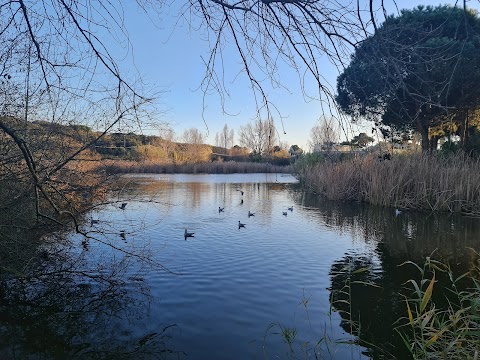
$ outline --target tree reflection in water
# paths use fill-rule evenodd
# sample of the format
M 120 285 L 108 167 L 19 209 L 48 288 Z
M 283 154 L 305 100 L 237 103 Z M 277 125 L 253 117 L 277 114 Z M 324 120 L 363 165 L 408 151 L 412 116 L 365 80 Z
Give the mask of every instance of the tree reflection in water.
M 40 250 L 42 255 L 36 263 L 25 262 L 22 266 L 22 272 L 16 272 L 6 277 L 4 268 L 0 290 L 0 358 L 15 359 L 147 359 L 182 358 L 184 353 L 172 349 L 173 337 L 178 330 L 175 324 L 158 324 L 154 331 L 145 331 L 153 326 L 137 326 L 141 323 L 148 324 L 149 308 L 151 300 L 148 286 L 143 282 L 142 272 L 149 269 L 143 268 L 131 273 L 130 255 L 117 256 L 109 261 L 105 258 L 97 262 L 97 267 L 92 267 L 88 251 L 68 251 L 71 245 L 58 238 L 51 240 L 49 245 Z
M 431 255 L 436 259 L 449 264 L 454 272 L 458 276 L 472 269 L 478 260 L 478 256 L 468 248 L 479 249 L 480 227 L 479 220 L 445 214 L 429 214 L 410 211 L 404 211 L 397 217 L 394 210 L 370 206 L 361 203 L 351 204 L 325 201 L 316 196 L 310 196 L 303 193 L 292 193 L 295 201 L 308 209 L 321 213 L 320 220 L 326 225 L 343 232 L 350 232 L 355 238 L 364 242 L 368 250 L 348 253 L 333 263 L 330 272 L 331 285 L 330 289 L 330 299 L 333 310 L 339 313 L 342 319 L 340 325 L 344 331 L 355 336 L 359 344 L 367 349 L 364 354 L 374 359 L 410 358 L 408 351 L 395 329 L 399 325 L 398 320 L 406 315 L 405 295 L 411 297 L 411 289 L 407 289 L 406 284 L 409 279 L 419 279 L 420 273 L 411 265 L 401 265 L 408 261 L 414 261 L 422 266 L 426 257 Z M 439 276 L 434 295 L 437 304 L 446 303 L 447 291 L 440 291 L 449 282 L 446 277 Z
M 367 348 L 366 355 L 374 359 L 383 359 L 402 358 L 399 353 L 408 358 L 406 351 L 402 351 L 404 346 L 394 329 L 395 323 L 403 314 L 405 303 L 400 290 L 400 283 L 391 280 L 392 274 L 385 274 L 379 265 L 370 258 L 353 254 L 348 254 L 342 259 L 337 261 L 333 264 L 330 272 L 331 280 L 331 302 L 333 309 L 339 313 L 342 319 L 340 325 L 344 331 L 357 337 L 359 344 Z

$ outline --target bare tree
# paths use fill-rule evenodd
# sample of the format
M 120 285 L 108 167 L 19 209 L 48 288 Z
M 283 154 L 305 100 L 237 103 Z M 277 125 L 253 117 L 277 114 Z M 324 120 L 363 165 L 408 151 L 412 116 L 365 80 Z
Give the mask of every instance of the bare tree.
M 202 87 L 205 93 L 218 92 L 223 106 L 230 95 L 228 85 L 231 79 L 227 79 L 224 70 L 223 52 L 228 44 L 232 44 L 240 59 L 242 68 L 238 72 L 246 75 L 259 110 L 258 117 L 272 118 L 277 111 L 268 98 L 267 86 L 289 89 L 290 84 L 283 83 L 280 71 L 285 65 L 297 73 L 306 99 L 314 98 L 321 101 L 321 105 L 334 106 L 332 86 L 325 81 L 325 68 L 320 65 L 324 58 L 341 68 L 348 62 L 350 53 L 358 42 L 363 40 L 374 29 L 377 14 L 385 14 L 395 7 L 394 1 L 377 4 L 373 1 L 340 2 L 336 0 L 316 1 L 288 0 L 242 0 L 238 1 L 218 0 L 209 0 L 203 1 L 189 0 L 181 9 L 182 16 L 190 20 L 195 29 L 203 29 L 210 43 L 210 55 L 205 61 L 206 69 Z M 318 92 L 311 94 L 303 85 L 309 76 L 317 83 Z M 385 9 L 386 5 L 392 5 L 390 10 Z
M 331 150 L 332 146 L 338 141 L 339 137 L 339 130 L 337 122 L 332 118 L 328 118 L 322 117 L 318 124 L 313 127 L 310 131 L 309 145 L 312 151 L 318 148 L 325 150 Z
M 206 143 L 205 142 L 205 136 L 196 128 L 191 128 L 185 130 L 182 135 L 182 139 L 185 143 L 197 145 Z
M 184 143 L 180 145 L 183 154 L 182 159 L 177 159 L 187 163 L 196 163 L 208 161 L 210 160 L 210 156 L 212 152 L 211 146 L 205 144 L 205 135 L 200 132 L 197 128 L 191 128 L 185 130 L 181 138 Z
M 175 134 L 174 130 L 170 127 L 168 126 L 164 126 L 160 128 L 159 129 L 159 136 L 162 140 L 161 145 L 162 143 L 162 149 L 167 158 L 168 160 L 171 152 L 175 149 L 176 145 L 174 142 L 175 140 Z
M 224 149 L 225 149 L 225 154 L 229 148 L 233 147 L 234 139 L 234 131 L 233 129 L 229 129 L 228 124 L 225 124 L 221 132 L 216 134 L 215 138 L 215 142 L 216 146 L 220 147 Z
M 263 121 L 258 119 L 253 122 L 240 127 L 239 135 L 240 137 L 240 144 L 251 149 L 255 154 L 265 155 L 270 153 L 277 140 L 277 133 L 272 119 Z
M 67 171 L 79 171 L 71 163 L 79 158 L 109 131 L 115 128 L 130 128 L 143 119 L 147 119 L 151 98 L 140 93 L 134 86 L 134 81 L 123 76 L 107 45 L 124 43 L 128 45 L 128 38 L 123 22 L 120 1 L 101 2 L 53 0 L 35 1 L 0 1 L 0 93 L 0 131 L 15 147 L 22 160 L 16 164 L 25 191 L 33 193 L 37 218 L 62 223 L 71 219 L 75 224 L 79 209 L 69 194 L 75 189 L 82 192 L 87 191 L 83 176 L 72 177 L 70 182 L 63 181 Z M 58 144 L 55 130 L 57 124 L 94 126 L 101 131 L 93 138 L 91 133 L 77 137 L 76 141 L 60 148 L 52 149 Z M 4 166 L 0 172 L 0 181 L 11 178 L 12 173 Z M 43 126 L 41 133 L 34 121 L 49 122 L 49 127 Z M 5 153 L 5 160 L 13 153 Z

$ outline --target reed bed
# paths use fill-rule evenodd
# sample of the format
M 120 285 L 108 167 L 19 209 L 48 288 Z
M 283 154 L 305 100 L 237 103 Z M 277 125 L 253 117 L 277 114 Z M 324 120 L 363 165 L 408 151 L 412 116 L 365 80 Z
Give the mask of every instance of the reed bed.
M 283 166 L 273 165 L 269 163 L 237 162 L 233 161 L 225 162 L 211 162 L 183 164 L 165 164 L 142 162 L 143 163 L 128 161 L 112 161 L 103 164 L 102 167 L 108 174 L 137 173 L 156 173 L 171 174 L 175 173 L 198 174 L 221 174 L 244 173 L 292 173 L 293 169 L 291 165 Z
M 411 208 L 434 211 L 459 212 L 479 216 L 480 212 L 480 160 L 471 158 L 461 153 L 448 156 L 444 156 L 440 154 L 414 154 L 394 157 L 390 160 L 383 161 L 372 155 L 361 156 L 340 162 L 330 162 L 326 161 L 311 163 L 299 163 L 296 167 L 296 172 L 306 189 L 323 195 L 330 199 L 352 201 L 363 201 L 382 206 L 390 206 L 400 208 Z

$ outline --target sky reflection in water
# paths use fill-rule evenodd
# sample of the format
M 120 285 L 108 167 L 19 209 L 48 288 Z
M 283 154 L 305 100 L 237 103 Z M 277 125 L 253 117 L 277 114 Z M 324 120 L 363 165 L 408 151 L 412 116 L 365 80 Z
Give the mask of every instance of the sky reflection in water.
M 136 353 L 136 358 L 154 358 L 159 355 L 195 359 L 268 359 L 287 358 L 289 347 L 279 333 L 284 329 L 297 330 L 292 347 L 299 358 L 307 358 L 305 351 L 312 356 L 314 351 L 333 359 L 389 358 L 389 352 L 401 359 L 405 354 L 392 325 L 405 312 L 401 286 L 408 278 L 416 276 L 413 267 L 397 266 L 407 260 L 421 261 L 436 249 L 435 256 L 450 263 L 460 271 L 466 270 L 475 259 L 464 247 L 479 248 L 479 220 L 443 215 L 437 215 L 405 211 L 398 217 L 393 210 L 358 204 L 328 202 L 299 191 L 294 177 L 278 174 L 250 174 L 246 175 L 152 175 L 139 177 L 127 187 L 119 200 L 129 202 L 124 211 L 112 204 L 92 213 L 91 217 L 100 221 L 88 225 L 93 237 L 122 249 L 151 257 L 178 276 L 154 266 L 140 266 L 133 256 L 125 256 L 93 239 L 81 245 L 81 237 L 73 236 L 80 245 L 72 252 L 83 259 L 82 266 L 87 267 L 100 262 L 113 265 L 112 256 L 123 265 L 115 274 L 117 284 L 114 297 L 105 296 L 105 306 L 92 318 L 87 315 L 68 320 L 78 331 L 68 339 L 78 352 L 69 352 L 69 358 L 88 358 L 108 348 L 113 353 Z M 366 346 L 336 344 L 334 340 L 353 340 L 350 323 L 335 310 L 346 310 L 336 303 L 331 314 L 331 300 L 343 300 L 339 292 L 350 279 L 375 283 L 378 287 L 351 285 L 352 319 L 362 321 L 361 340 L 381 345 L 382 351 Z M 194 237 L 184 238 L 185 229 L 195 233 Z M 314 347 L 327 333 L 330 340 Z M 354 276 L 356 268 L 368 270 Z M 162 349 L 174 350 L 175 354 L 163 353 Z M 246 224 L 244 228 L 238 228 L 238 220 Z M 84 348 L 78 351 L 78 344 L 83 341 Z M 67 332 L 57 331 L 60 338 Z M 12 344 L 4 341 L 3 349 Z M 249 218 L 248 211 L 256 215 Z M 43 350 L 51 354 L 52 348 Z

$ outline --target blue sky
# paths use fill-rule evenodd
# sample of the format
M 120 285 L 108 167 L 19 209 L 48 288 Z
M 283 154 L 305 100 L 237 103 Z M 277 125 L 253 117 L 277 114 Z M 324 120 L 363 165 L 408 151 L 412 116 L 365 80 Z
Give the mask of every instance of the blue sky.
M 226 77 L 232 81 L 228 83 L 231 96 L 226 102 L 226 107 L 231 116 L 223 114 L 217 94 L 211 94 L 206 97 L 204 117 L 205 123 L 202 117 L 202 101 L 204 94 L 199 88 L 204 72 L 203 58 L 208 58 L 208 44 L 202 39 L 197 31 L 190 31 L 186 23 L 175 25 L 176 17 L 165 14 L 160 18 L 151 19 L 133 5 L 125 5 L 125 21 L 133 50 L 127 55 L 123 67 L 130 67 L 132 58 L 138 72 L 144 80 L 146 87 L 154 91 L 164 91 L 160 97 L 161 109 L 166 110 L 157 120 L 169 122 L 178 136 L 187 128 L 194 127 L 208 135 L 207 141 L 213 144 L 215 135 L 226 123 L 238 133 L 237 129 L 255 118 L 256 110 L 248 83 L 243 76 L 236 76 L 239 68 L 239 57 L 233 50 L 233 44 L 228 45 L 224 60 L 228 64 Z M 297 74 L 285 67 L 282 71 L 282 80 L 288 85 L 289 91 L 268 88 L 268 94 L 273 103 L 277 105 L 283 117 L 284 134 L 279 117 L 274 118 L 281 140 L 291 145 L 296 144 L 303 148 L 307 148 L 309 132 L 324 112 L 319 101 L 304 101 Z M 325 78 L 334 86 L 338 72 L 332 65 L 325 61 L 322 68 Z M 400 8 L 411 8 L 418 5 L 440 5 L 435 1 L 398 1 Z M 370 126 L 366 124 L 351 130 L 356 133 L 370 130 Z M 312 86 L 306 90 L 315 93 L 315 88 Z M 154 131 L 146 128 L 145 132 Z

